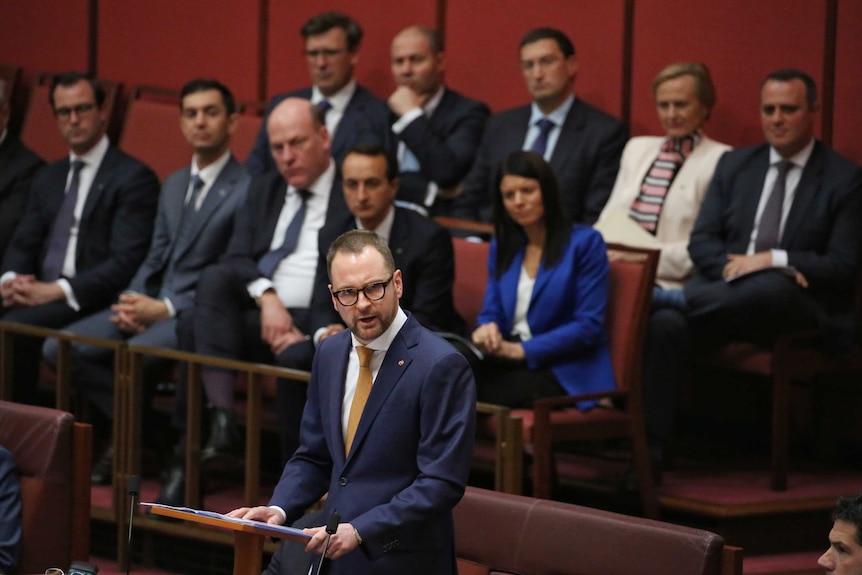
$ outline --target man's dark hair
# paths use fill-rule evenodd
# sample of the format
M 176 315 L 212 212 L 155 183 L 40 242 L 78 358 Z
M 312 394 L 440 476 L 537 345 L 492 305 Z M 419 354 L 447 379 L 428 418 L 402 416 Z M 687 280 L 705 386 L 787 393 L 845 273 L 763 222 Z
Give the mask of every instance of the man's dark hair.
M 355 20 L 339 12 L 334 11 L 330 11 L 313 16 L 305 23 L 301 29 L 301 34 L 304 39 L 325 33 L 334 28 L 340 28 L 344 30 L 347 42 L 347 47 L 350 52 L 354 52 L 359 48 L 363 35 L 363 30 Z
M 792 68 L 784 68 L 772 72 L 765 77 L 761 84 L 761 89 L 768 81 L 789 82 L 793 80 L 798 80 L 802 81 L 806 89 L 806 99 L 810 110 L 817 105 L 817 90 L 816 83 L 810 75 L 800 69 Z
M 326 261 L 328 274 L 331 280 L 331 268 L 333 259 L 338 253 L 357 254 L 361 254 L 366 247 L 372 247 L 378 251 L 383 258 L 386 272 L 391 273 L 395 271 L 396 267 L 391 251 L 386 241 L 373 231 L 365 230 L 351 230 L 341 235 L 331 244 L 327 253 Z
M 850 497 L 840 497 L 837 501 L 836 505 L 832 513 L 832 521 L 843 521 L 853 524 L 856 528 L 855 539 L 858 544 L 862 545 L 862 494 Z
M 360 143 L 351 147 L 344 156 L 341 167 L 342 169 L 345 159 L 351 154 L 357 154 L 372 157 L 384 157 L 386 164 L 386 176 L 388 181 L 391 182 L 398 177 L 398 163 L 392 154 L 383 147 L 377 144 L 365 143 Z
M 575 47 L 567 35 L 560 30 L 548 27 L 541 27 L 528 31 L 522 39 L 519 46 L 519 50 L 528 44 L 532 44 L 541 40 L 548 39 L 554 40 L 565 57 L 575 56 Z
M 101 109 L 105 100 L 105 92 L 100 82 L 84 72 L 72 71 L 55 75 L 52 79 L 49 96 L 50 105 L 54 110 L 54 92 L 58 86 L 66 87 L 70 87 L 75 85 L 82 81 L 89 83 L 92 89 L 97 107 Z
M 187 96 L 195 93 L 213 90 L 217 90 L 221 95 L 222 100 L 228 115 L 233 115 L 236 111 L 236 106 L 234 97 L 230 90 L 223 84 L 217 80 L 208 78 L 196 78 L 186 83 L 183 87 L 181 93 L 181 100 Z M 180 106 L 182 110 L 182 101 Z

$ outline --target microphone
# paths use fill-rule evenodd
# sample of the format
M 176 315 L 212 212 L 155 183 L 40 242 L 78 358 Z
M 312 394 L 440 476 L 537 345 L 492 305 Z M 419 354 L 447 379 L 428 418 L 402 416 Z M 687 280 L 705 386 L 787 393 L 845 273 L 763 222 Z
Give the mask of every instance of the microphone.
M 126 558 L 126 575 L 129 575 L 131 566 L 131 557 L 132 549 L 131 545 L 132 541 L 132 532 L 135 503 L 135 497 L 139 494 L 140 478 L 138 475 L 130 475 L 127 480 L 127 491 L 131 498 L 129 512 L 129 519 L 128 540 Z
M 334 511 L 330 516 L 326 528 L 327 537 L 325 541 L 323 550 L 319 564 L 315 575 L 321 575 L 324 563 L 328 546 L 332 535 L 336 533 L 339 524 L 341 520 L 340 514 Z

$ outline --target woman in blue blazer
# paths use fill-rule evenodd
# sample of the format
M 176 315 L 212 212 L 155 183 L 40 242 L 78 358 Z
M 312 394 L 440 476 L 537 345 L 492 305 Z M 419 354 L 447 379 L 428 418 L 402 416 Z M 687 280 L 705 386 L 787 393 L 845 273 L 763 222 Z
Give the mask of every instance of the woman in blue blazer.
M 502 163 L 498 176 L 499 193 L 493 196 L 495 238 L 491 244 L 488 262 L 488 278 L 483 307 L 471 339 L 486 355 L 477 375 L 478 401 L 518 407 L 529 406 L 536 398 L 560 395 L 570 395 L 611 390 L 615 384 L 604 324 L 608 292 L 609 267 L 605 245 L 599 233 L 589 227 L 569 224 L 555 176 L 549 165 L 536 153 L 519 151 L 512 154 Z M 594 400 L 579 403 L 581 410 L 593 407 Z

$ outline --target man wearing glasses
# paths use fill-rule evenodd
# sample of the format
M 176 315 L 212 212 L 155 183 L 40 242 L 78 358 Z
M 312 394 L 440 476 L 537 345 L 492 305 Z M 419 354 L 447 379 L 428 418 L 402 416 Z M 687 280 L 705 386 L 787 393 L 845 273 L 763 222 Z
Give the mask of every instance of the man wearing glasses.
M 359 49 L 363 34 L 361 27 L 352 18 L 337 12 L 325 12 L 312 17 L 300 30 L 305 44 L 304 51 L 313 85 L 307 88 L 274 96 L 269 103 L 266 116 L 283 100 L 290 97 L 309 99 L 323 110 L 327 129 L 332 138 L 331 156 L 339 163 L 350 146 L 358 142 L 372 142 L 394 149 L 395 145 L 394 135 L 390 132 L 390 113 L 386 104 L 356 82 L 353 76 L 359 57 Z M 269 151 L 265 121 L 246 162 L 246 166 L 250 174 L 257 175 L 277 170 Z
M 254 178 L 249 185 L 246 202 L 238 211 L 226 253 L 220 262 L 206 268 L 199 277 L 194 308 L 179 314 L 177 332 L 180 349 L 226 359 L 244 359 L 270 364 L 286 349 L 309 338 L 309 312 L 318 262 L 318 231 L 332 218 L 341 218 L 346 211 L 334 162 L 330 159 L 330 139 L 319 108 L 304 98 L 288 98 L 278 104 L 267 120 L 270 152 L 277 166 L 276 172 Z M 210 467 L 237 463 L 243 447 L 234 411 L 234 387 L 237 373 L 221 368 L 203 367 L 201 377 L 210 411 L 210 432 L 200 460 Z M 185 477 L 181 457 L 172 462 L 168 482 L 158 499 L 160 503 L 177 504 L 182 501 Z M 174 422 L 182 428 L 185 409 L 182 398 L 178 397 Z
M 106 135 L 108 113 L 104 106 L 105 94 L 98 82 L 81 73 L 71 72 L 56 76 L 52 83 L 50 100 L 60 132 L 70 147 L 70 156 L 50 164 L 36 173 L 31 188 L 30 201 L 3 259 L 0 287 L 3 303 L 2 320 L 51 328 L 59 328 L 108 306 L 130 280 L 147 253 L 153 229 L 159 191 L 159 180 L 150 168 L 111 145 Z M 41 343 L 37 338 L 17 336 L 15 340 L 15 367 L 16 397 L 22 402 L 32 402 L 35 395 Z
M 424 328 L 398 305 L 405 284 L 385 240 L 367 230 L 353 230 L 339 237 L 330 248 L 327 257 L 332 303 L 348 329 L 324 340 L 314 359 L 300 447 L 287 464 L 268 506 L 236 509 L 230 515 L 277 524 L 292 523 L 328 491 L 324 518 L 337 511 L 341 518 L 325 552 L 330 574 L 456 574 L 452 509 L 462 497 L 469 472 L 475 421 L 475 384 L 466 359 L 451 346 Z M 295 546 L 286 546 L 274 556 L 266 574 L 286 574 L 297 570 L 289 555 Z M 305 530 L 313 536 L 304 549 L 320 555 L 328 534 L 323 526 Z
M 387 243 L 405 280 L 400 303 L 422 326 L 438 331 L 465 334 L 466 325 L 454 308 L 452 292 L 454 280 L 454 257 L 451 238 L 445 229 L 411 209 L 397 207 L 393 204 L 399 188 L 398 168 L 393 156 L 380 146 L 360 143 L 349 150 L 341 165 L 343 195 L 350 213 L 334 219 L 321 230 L 318 241 L 320 253 L 311 307 L 310 331 L 313 340 L 303 340 L 284 351 L 276 360 L 280 366 L 303 370 L 311 369 L 315 345 L 346 328 L 333 304 L 327 284 L 326 256 L 330 245 L 343 233 L 355 229 L 372 230 Z M 284 380 L 278 386 L 278 418 L 283 460 L 287 461 L 299 444 L 300 423 L 306 398 L 306 386 L 300 382 Z M 368 290 L 383 290 L 383 285 Z
M 575 222 L 591 225 L 596 221 L 612 190 L 618 169 L 620 156 L 628 138 L 626 130 L 619 121 L 587 103 L 571 92 L 580 65 L 572 42 L 562 31 L 551 28 L 538 28 L 528 32 L 521 41 L 519 56 L 521 70 L 528 90 L 533 100 L 531 104 L 494 114 L 489 120 L 473 166 L 466 177 L 461 195 L 456 198 L 452 208 L 454 217 L 474 220 L 490 218 L 491 193 L 499 193 L 494 189 L 497 167 L 513 151 L 524 150 L 539 153 L 551 164 L 565 198 L 569 217 Z

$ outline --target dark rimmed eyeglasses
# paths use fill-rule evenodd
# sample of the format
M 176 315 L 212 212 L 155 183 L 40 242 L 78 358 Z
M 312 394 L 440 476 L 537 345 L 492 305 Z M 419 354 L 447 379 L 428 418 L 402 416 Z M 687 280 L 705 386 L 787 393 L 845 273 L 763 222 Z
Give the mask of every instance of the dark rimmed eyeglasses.
M 87 104 L 82 104 L 72 107 L 63 107 L 55 109 L 55 115 L 60 118 L 65 119 L 70 118 L 73 112 L 79 117 L 89 113 L 96 109 L 96 103 L 85 103 Z
M 382 299 L 385 295 L 386 287 L 392 280 L 394 276 L 390 276 L 386 281 L 371 283 L 359 289 L 353 288 L 349 288 L 332 292 L 332 294 L 342 306 L 354 306 L 358 301 L 360 292 L 370 301 L 377 301 Z

